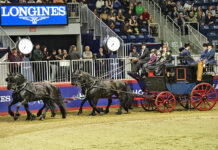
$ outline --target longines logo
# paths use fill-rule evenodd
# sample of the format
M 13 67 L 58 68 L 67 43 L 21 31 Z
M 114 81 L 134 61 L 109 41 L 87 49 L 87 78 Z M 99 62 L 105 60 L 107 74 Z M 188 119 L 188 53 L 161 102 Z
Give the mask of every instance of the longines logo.
M 43 20 L 48 19 L 52 16 L 65 16 L 66 14 L 66 7 L 64 6 L 34 6 L 36 7 L 30 6 L 14 6 L 9 8 L 11 9 L 6 9 L 7 7 L 2 6 L 1 8 L 2 14 L 1 12 L 2 17 L 19 17 L 19 19 L 27 20 L 28 21 L 32 22 L 32 24 L 37 24 L 39 20 L 40 21 Z

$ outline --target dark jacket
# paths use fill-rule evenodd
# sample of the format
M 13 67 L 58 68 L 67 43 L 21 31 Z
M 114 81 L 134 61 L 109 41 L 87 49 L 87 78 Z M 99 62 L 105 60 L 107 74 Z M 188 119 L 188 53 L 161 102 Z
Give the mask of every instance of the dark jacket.
M 40 61 L 44 60 L 45 57 L 44 56 L 43 52 L 40 50 L 34 49 L 36 50 L 33 50 L 32 60 L 35 61 Z
M 70 59 L 73 60 L 80 59 L 81 57 L 78 51 L 73 50 L 73 51 L 69 53 Z
M 205 64 L 216 64 L 215 57 L 215 51 L 216 50 L 212 49 L 211 50 L 207 52 L 206 56 L 206 60 Z
M 148 62 L 150 59 L 150 53 L 148 49 L 146 48 L 142 53 L 142 49 L 139 55 L 139 60 Z
M 187 58 L 187 59 L 184 64 L 188 64 L 186 65 L 191 64 L 195 64 L 196 63 L 193 58 L 192 58 L 190 53 L 189 50 L 185 49 L 181 52 L 180 57 L 184 57 Z

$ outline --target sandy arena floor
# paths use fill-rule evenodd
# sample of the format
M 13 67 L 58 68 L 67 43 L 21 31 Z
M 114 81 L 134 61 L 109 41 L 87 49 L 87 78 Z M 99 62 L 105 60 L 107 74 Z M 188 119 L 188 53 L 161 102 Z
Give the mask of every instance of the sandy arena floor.
M 90 110 L 85 110 L 81 116 L 76 115 L 77 111 L 68 112 L 67 118 L 62 120 L 59 112 L 54 119 L 50 118 L 50 114 L 48 114 L 47 119 L 43 121 L 36 120 L 34 121 L 25 121 L 26 116 L 24 113 L 18 121 L 14 121 L 10 116 L 0 116 L 0 150 L 78 150 L 102 149 L 107 150 L 196 150 L 218 150 L 218 104 L 213 110 L 205 112 L 201 112 L 194 110 L 184 111 L 175 111 L 166 114 L 160 113 L 156 111 L 152 112 L 145 112 L 140 108 L 135 108 L 128 114 L 116 115 L 117 108 L 111 109 L 111 112 L 107 115 L 100 114 L 94 117 L 87 116 Z

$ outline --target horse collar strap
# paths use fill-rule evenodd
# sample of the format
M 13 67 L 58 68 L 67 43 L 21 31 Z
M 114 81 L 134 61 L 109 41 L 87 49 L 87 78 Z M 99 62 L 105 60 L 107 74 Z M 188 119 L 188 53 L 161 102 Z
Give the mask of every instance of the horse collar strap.
M 92 83 L 91 87 L 86 90 L 85 95 L 86 96 L 88 92 L 92 89 L 97 81 L 98 80 L 94 80 L 93 85 Z
M 24 85 L 17 90 L 15 90 L 15 93 L 19 93 L 21 91 L 27 86 L 27 81 Z

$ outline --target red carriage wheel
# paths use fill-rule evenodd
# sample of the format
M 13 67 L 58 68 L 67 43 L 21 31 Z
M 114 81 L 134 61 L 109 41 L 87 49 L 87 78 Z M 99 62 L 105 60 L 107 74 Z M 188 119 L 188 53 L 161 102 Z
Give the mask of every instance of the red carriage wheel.
M 155 103 L 154 100 L 142 100 L 140 101 L 141 103 L 142 108 L 146 111 L 152 111 L 156 109 Z
M 167 91 L 163 92 L 161 92 L 157 97 L 155 101 L 156 106 L 159 111 L 163 113 L 167 112 L 171 112 L 175 107 L 176 103 L 176 100 L 173 94 Z
M 202 111 L 207 111 L 211 109 L 215 106 L 217 99 L 217 94 L 215 88 L 210 84 L 206 83 L 203 83 L 196 85 L 192 91 L 191 94 L 191 100 L 193 105 L 197 110 Z

